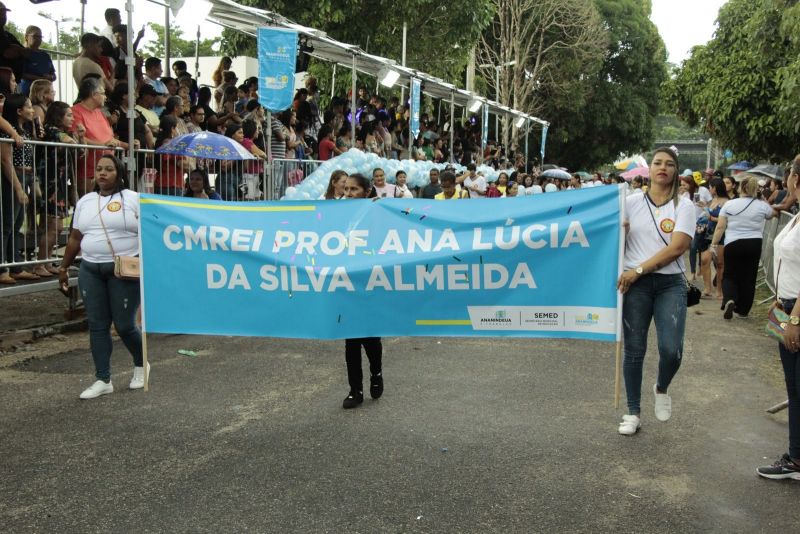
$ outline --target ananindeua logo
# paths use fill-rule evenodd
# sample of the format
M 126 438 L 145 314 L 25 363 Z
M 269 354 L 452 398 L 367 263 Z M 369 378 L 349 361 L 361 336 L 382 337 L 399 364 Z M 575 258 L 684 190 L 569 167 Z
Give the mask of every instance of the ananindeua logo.
M 491 324 L 509 324 L 513 321 L 508 317 L 508 312 L 505 310 L 498 310 L 494 312 L 494 317 L 488 318 L 485 317 L 480 319 L 480 323 Z
M 575 321 L 576 325 L 588 326 L 597 325 L 599 322 L 599 318 L 600 318 L 599 314 L 589 312 L 584 316 L 576 316 Z

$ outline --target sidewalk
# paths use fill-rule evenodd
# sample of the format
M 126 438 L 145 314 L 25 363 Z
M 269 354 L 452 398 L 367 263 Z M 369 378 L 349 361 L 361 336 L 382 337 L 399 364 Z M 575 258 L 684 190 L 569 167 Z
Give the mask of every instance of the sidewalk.
M 115 393 L 93 401 L 78 401 L 78 393 L 92 381 L 87 334 L 70 335 L 65 352 L 52 342 L 25 353 L 0 357 L 0 449 L 0 524 L 9 532 L 667 532 L 793 532 L 800 483 L 765 481 L 755 475 L 756 466 L 771 462 L 787 448 L 786 411 L 772 417 L 763 410 L 786 398 L 776 344 L 760 334 L 764 319 L 723 321 L 716 301 L 705 301 L 689 310 L 684 363 L 671 390 L 675 416 L 665 424 L 655 420 L 651 395 L 643 396 L 643 430 L 631 438 L 615 432 L 622 410 L 613 410 L 614 345 L 578 341 L 507 339 L 385 338 L 385 397 L 348 412 L 340 408 L 347 391 L 342 343 L 275 339 L 151 336 L 152 388 L 149 393 L 127 391 L 131 364 L 118 343 L 113 361 Z M 654 339 L 646 363 L 644 391 L 655 381 Z M 198 351 L 194 358 L 176 354 L 182 348 Z

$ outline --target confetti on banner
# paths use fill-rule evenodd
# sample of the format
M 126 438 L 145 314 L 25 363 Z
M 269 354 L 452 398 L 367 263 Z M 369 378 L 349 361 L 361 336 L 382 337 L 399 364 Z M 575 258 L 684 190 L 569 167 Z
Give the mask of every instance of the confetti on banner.
M 317 218 L 318 220 L 322 220 L 322 214 L 321 212 L 317 212 Z
M 423 220 L 427 217 L 426 215 L 422 215 L 419 220 L 421 220 L 419 221 Z
M 452 257 L 457 261 L 460 262 L 462 261 L 459 257 L 455 256 Z
M 514 222 L 514 220 L 510 218 L 508 218 L 505 224 L 508 226 L 512 225 Z

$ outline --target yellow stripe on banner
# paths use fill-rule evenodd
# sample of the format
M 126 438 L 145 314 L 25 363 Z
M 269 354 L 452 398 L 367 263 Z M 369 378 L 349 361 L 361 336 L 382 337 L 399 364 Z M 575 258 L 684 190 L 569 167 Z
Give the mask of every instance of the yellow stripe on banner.
M 416 320 L 416 325 L 419 326 L 471 326 L 472 324 L 471 320 Z
M 198 204 L 194 203 L 148 198 L 140 199 L 140 203 L 147 204 L 158 204 L 199 209 L 203 209 L 223 211 L 256 212 L 296 212 L 315 211 L 316 207 L 312 205 L 298 206 L 233 206 L 222 204 Z

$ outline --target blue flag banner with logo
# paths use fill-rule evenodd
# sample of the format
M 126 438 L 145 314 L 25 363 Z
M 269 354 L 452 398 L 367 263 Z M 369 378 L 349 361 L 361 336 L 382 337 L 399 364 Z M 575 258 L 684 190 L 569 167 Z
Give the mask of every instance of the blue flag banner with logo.
M 546 141 L 548 130 L 548 126 L 544 125 L 542 129 L 541 142 L 541 146 L 540 150 L 541 156 L 541 162 L 544 163 L 545 151 Z
M 376 336 L 504 336 L 576 338 L 609 341 L 617 340 L 621 214 L 624 192 L 612 186 L 517 198 L 467 200 L 455 202 L 403 199 L 237 203 L 142 194 L 141 199 L 141 260 L 145 327 L 148 332 L 331 339 Z
M 294 93 L 294 77 L 295 73 L 298 37 L 296 31 L 288 31 L 272 28 L 259 28 L 257 35 L 259 70 L 259 102 L 268 110 L 272 112 L 278 112 L 286 110 L 292 105 Z
M 413 138 L 416 139 L 420 132 L 420 110 L 421 88 L 421 80 L 416 78 L 411 78 L 410 101 L 410 131 Z

